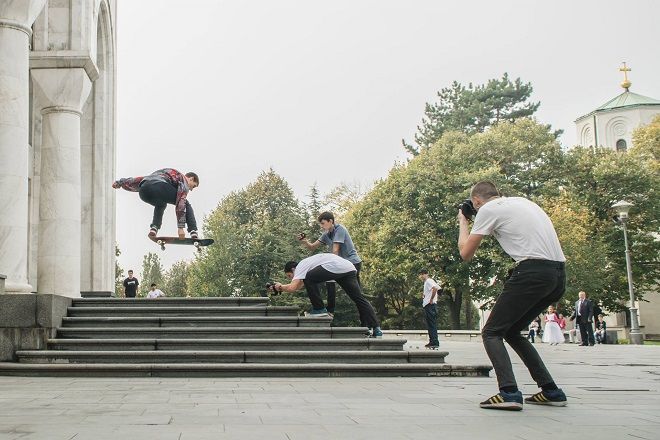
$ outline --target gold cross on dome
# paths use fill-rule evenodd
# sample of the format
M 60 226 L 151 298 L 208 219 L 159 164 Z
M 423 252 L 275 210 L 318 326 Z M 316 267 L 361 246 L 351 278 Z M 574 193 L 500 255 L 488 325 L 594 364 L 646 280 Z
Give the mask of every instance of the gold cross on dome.
M 628 66 L 627 68 L 626 62 L 622 62 L 623 66 L 619 68 L 619 71 L 623 72 L 624 76 L 624 80 L 621 84 L 622 87 L 627 91 L 628 91 L 631 85 L 631 80 L 630 82 L 626 74 L 632 70 Z

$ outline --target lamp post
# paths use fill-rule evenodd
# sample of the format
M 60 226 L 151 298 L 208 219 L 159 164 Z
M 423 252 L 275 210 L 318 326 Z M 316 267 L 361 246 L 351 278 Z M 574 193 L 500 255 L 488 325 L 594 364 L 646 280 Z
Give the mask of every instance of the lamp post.
M 626 222 L 627 223 L 629 217 L 628 213 L 633 204 L 623 200 L 621 200 L 612 205 L 612 208 L 617 212 L 618 218 L 618 222 L 622 225 L 624 236 L 626 264 L 628 283 L 628 287 L 630 298 L 630 312 L 631 318 L 630 341 L 631 344 L 639 345 L 643 344 L 643 336 L 640 331 L 638 322 L 637 309 L 635 306 L 635 299 L 633 287 L 630 255 L 628 243 Z

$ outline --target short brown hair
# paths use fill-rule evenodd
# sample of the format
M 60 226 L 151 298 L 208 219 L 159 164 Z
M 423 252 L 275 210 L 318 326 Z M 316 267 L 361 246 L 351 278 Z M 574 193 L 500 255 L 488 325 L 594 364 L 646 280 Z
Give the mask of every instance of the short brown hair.
M 327 211 L 322 213 L 318 216 L 318 221 L 319 223 L 324 220 L 327 221 L 335 221 L 334 215 L 330 212 Z
M 189 172 L 185 174 L 186 177 L 191 178 L 195 181 L 195 182 L 199 187 L 199 178 L 197 174 L 193 172 Z
M 489 199 L 493 197 L 500 196 L 500 194 L 495 185 L 495 184 L 489 181 L 481 181 L 474 185 L 471 191 L 471 197 L 477 196 L 483 199 Z

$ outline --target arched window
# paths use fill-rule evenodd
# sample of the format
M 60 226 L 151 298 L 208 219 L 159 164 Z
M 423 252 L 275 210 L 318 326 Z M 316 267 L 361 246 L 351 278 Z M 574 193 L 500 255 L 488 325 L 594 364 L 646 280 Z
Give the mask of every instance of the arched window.
M 625 140 L 623 139 L 619 139 L 616 143 L 616 150 L 619 152 L 626 152 L 627 150 L 627 144 Z

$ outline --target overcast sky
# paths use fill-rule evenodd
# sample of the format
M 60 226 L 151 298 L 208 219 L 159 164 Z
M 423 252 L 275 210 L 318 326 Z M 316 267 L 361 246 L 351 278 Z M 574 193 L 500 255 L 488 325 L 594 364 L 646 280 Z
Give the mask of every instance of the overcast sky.
M 433 101 L 437 91 L 454 81 L 480 83 L 506 73 L 534 84 L 534 99 L 542 102 L 536 117 L 566 131 L 561 141 L 565 147 L 576 143 L 574 120 L 622 92 L 619 65 L 625 60 L 631 68 L 632 91 L 660 99 L 660 59 L 658 55 L 660 4 L 657 0 L 636 1 L 606 0 L 580 1 L 451 1 L 336 0 L 331 2 L 303 0 L 218 1 L 120 0 L 116 19 L 118 79 L 117 175 L 123 177 L 146 174 L 165 166 L 199 173 L 201 185 L 189 197 L 201 222 L 223 196 L 248 184 L 263 170 L 272 167 L 287 180 L 301 199 L 315 181 L 323 193 L 344 181 L 367 185 L 384 176 L 396 161 L 406 160 L 400 139 L 412 140 L 427 101 Z M 193 247 L 169 247 L 164 253 L 146 237 L 153 210 L 133 193 L 117 192 L 117 240 L 121 250 L 120 265 L 140 271 L 142 256 L 150 251 L 159 253 L 165 265 L 194 256 Z M 165 214 L 162 232 L 172 236 L 176 231 L 174 209 L 170 206 Z

